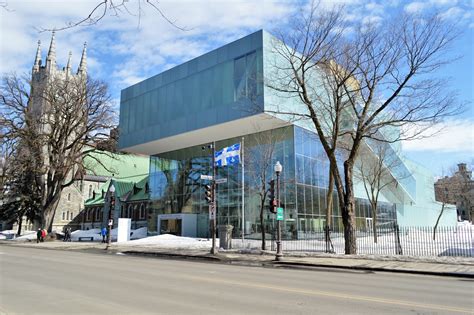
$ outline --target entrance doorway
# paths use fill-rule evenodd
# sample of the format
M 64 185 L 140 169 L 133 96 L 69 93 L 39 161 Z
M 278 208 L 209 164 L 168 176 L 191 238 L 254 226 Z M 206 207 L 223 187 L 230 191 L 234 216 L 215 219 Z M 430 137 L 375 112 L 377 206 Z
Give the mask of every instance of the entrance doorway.
M 160 234 L 171 234 L 179 236 L 181 236 L 182 232 L 181 228 L 182 226 L 182 220 L 180 219 L 162 219 L 160 223 Z

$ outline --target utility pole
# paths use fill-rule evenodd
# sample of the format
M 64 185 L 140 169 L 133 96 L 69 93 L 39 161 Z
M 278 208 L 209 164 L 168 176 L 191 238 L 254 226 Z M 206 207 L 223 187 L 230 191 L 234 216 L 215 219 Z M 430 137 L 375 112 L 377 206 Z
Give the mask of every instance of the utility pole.
M 281 236 L 281 222 L 283 218 L 278 218 L 279 214 L 278 212 L 281 211 L 280 190 L 280 175 L 282 171 L 282 166 L 278 160 L 274 166 L 274 170 L 276 174 L 276 185 L 277 197 L 276 195 L 277 200 L 277 242 L 276 240 L 277 246 L 277 251 L 275 259 L 277 261 L 281 261 L 283 255 L 282 251 Z
M 115 208 L 115 188 L 112 181 L 111 181 L 111 185 L 109 189 L 110 198 L 110 202 L 108 220 L 108 224 L 107 243 L 106 250 L 110 249 L 111 243 L 111 233 L 113 225 L 113 218 L 112 214 Z
M 213 142 L 211 146 L 212 146 L 212 183 L 211 181 L 212 188 L 212 192 L 211 213 L 212 214 L 211 223 L 212 243 L 211 254 L 216 254 L 217 250 L 216 249 L 216 215 L 217 217 L 216 208 L 216 176 L 215 155 L 215 142 Z
M 216 177 L 215 154 L 215 142 L 206 146 L 211 149 L 211 153 L 212 155 L 211 160 L 212 166 L 212 178 L 210 178 L 210 184 L 205 186 L 205 198 L 209 204 L 210 227 L 212 238 L 212 247 L 210 253 L 215 255 L 217 251 L 216 248 L 216 212 L 217 208 L 216 187 L 217 189 L 216 181 Z M 205 148 L 203 145 L 202 149 L 204 150 Z

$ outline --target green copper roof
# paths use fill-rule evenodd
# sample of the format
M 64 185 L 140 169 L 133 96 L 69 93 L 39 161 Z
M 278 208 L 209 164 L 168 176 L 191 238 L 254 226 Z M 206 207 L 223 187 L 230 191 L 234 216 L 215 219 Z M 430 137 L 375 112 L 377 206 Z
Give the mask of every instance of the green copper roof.
M 146 188 L 148 181 L 148 177 L 146 177 L 139 182 L 134 185 L 135 192 L 129 197 L 127 201 L 133 201 L 148 200 L 149 198 L 149 193 L 148 193 Z
M 104 204 L 104 199 L 111 183 L 113 181 L 116 196 L 118 196 L 122 202 L 125 201 L 133 201 L 146 200 L 149 198 L 149 194 L 146 191 L 146 187 L 148 180 L 148 176 L 135 176 L 134 179 L 138 179 L 138 182 L 131 181 L 117 180 L 109 180 L 102 185 L 101 185 L 99 189 L 94 191 L 94 197 L 90 199 L 85 202 L 85 206 L 89 206 L 100 205 Z
M 126 181 L 137 182 L 147 176 L 149 171 L 149 157 L 129 154 L 113 153 L 97 150 L 90 153 L 84 159 L 84 164 L 87 174 L 92 175 L 108 177 L 112 177 L 117 180 Z

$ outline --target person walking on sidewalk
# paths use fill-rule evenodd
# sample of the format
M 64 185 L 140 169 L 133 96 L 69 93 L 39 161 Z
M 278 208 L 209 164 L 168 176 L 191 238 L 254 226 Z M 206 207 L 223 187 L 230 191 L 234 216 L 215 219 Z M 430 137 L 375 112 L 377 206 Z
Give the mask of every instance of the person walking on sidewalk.
M 42 242 L 42 229 L 40 228 L 38 228 L 37 235 L 37 243 Z
M 107 228 L 105 227 L 104 226 L 101 230 L 102 239 L 102 243 L 106 243 Z
M 41 237 L 40 241 L 43 242 L 44 242 L 45 238 L 47 234 L 47 233 L 46 229 L 41 229 Z

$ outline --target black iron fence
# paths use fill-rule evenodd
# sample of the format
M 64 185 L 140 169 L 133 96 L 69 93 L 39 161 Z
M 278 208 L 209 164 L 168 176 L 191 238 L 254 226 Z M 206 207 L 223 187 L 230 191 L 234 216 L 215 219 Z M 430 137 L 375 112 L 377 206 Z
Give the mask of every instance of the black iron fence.
M 454 227 L 441 226 L 434 231 L 434 227 L 401 227 L 396 224 L 391 224 L 378 227 L 375 234 L 372 228 L 356 228 L 357 244 L 357 253 L 369 255 L 395 255 L 418 256 L 453 256 L 474 257 L 474 230 L 471 225 Z M 299 232 L 293 237 L 296 239 L 285 239 L 282 241 L 283 251 L 308 252 L 322 252 L 343 254 L 345 242 L 343 228 L 339 230 L 330 230 L 328 234 L 324 229 L 308 232 Z M 258 247 L 259 241 L 256 240 L 252 241 L 248 240 L 245 247 Z M 274 238 L 269 243 L 268 249 L 275 249 Z

